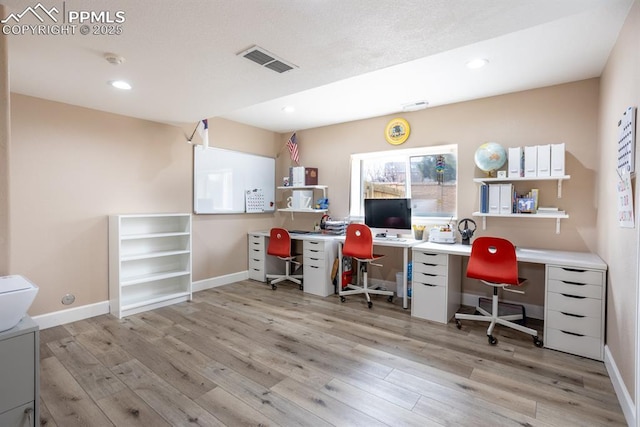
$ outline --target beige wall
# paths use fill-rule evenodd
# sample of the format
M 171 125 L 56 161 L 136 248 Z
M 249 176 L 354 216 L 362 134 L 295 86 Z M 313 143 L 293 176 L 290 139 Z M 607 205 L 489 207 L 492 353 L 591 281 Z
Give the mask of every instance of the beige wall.
M 108 274 L 107 215 L 129 213 L 192 212 L 192 146 L 186 143 L 186 136 L 193 130 L 121 116 L 20 95 L 12 94 L 11 194 L 10 205 L 12 239 L 10 249 L 11 257 L 10 274 L 23 274 L 39 286 L 40 290 L 29 312 L 35 315 L 106 301 L 108 297 Z M 262 216 L 238 215 L 195 216 L 193 227 L 193 277 L 195 281 L 246 270 L 246 232 L 250 229 L 268 227 L 273 218 L 271 214 Z M 276 134 L 223 120 L 212 120 L 210 132 L 212 144 L 235 149 L 274 155 Z M 61 305 L 61 297 L 67 293 L 75 294 L 76 302 L 70 306 Z
M 631 398 L 636 399 L 637 391 L 634 392 L 634 382 L 637 374 L 636 358 L 638 318 L 637 308 L 638 294 L 638 226 L 633 229 L 621 228 L 617 224 L 616 199 L 616 184 L 618 180 L 615 168 L 617 157 L 617 123 L 625 109 L 630 106 L 640 107 L 640 0 L 636 0 L 629 14 L 606 66 L 601 79 L 601 90 L 599 130 L 599 158 L 597 186 L 597 201 L 600 208 L 597 222 L 598 238 L 598 252 L 609 266 L 607 301 L 607 343 Z M 637 225 L 638 219 L 640 190 L 634 177 L 635 220 Z M 638 144 L 636 135 L 636 172 L 639 164 Z M 640 129 L 636 123 L 636 132 Z
M 9 246 L 10 236 L 9 213 L 9 175 L 10 165 L 9 161 L 10 137 L 10 101 L 9 78 L 8 47 L 8 38 L 0 33 L 0 275 L 7 275 L 9 272 L 9 265 L 10 253 Z M 5 16 L 5 7 L 0 4 L 0 16 Z
M 193 277 L 195 281 L 239 272 L 247 270 L 247 231 L 266 230 L 273 226 L 275 213 L 263 214 L 193 215 Z M 221 119 L 209 119 L 209 141 L 212 146 L 257 154 L 271 157 L 275 157 L 280 146 L 279 134 Z M 192 167 L 188 170 L 191 175 Z M 192 192 L 192 185 L 188 190 Z
M 584 251 L 595 250 L 597 209 L 594 190 L 596 173 L 598 165 L 597 138 L 599 79 L 589 80 L 433 108 L 399 115 L 409 121 L 412 131 L 407 142 L 397 148 L 387 144 L 384 137 L 385 126 L 393 115 L 297 132 L 300 149 L 300 163 L 305 166 L 319 168 L 319 183 L 329 185 L 330 213 L 334 219 L 348 215 L 350 154 L 445 144 L 458 144 L 459 184 L 458 211 L 461 218 L 469 217 L 478 207 L 478 187 L 472 180 L 483 175 L 475 166 L 473 156 L 478 146 L 487 141 L 496 141 L 506 147 L 565 142 L 567 151 L 566 169 L 571 179 L 564 182 L 562 199 L 557 199 L 557 182 L 523 182 L 516 187 L 521 193 L 533 188 L 540 188 L 541 204 L 558 206 L 569 213 L 570 218 L 561 222 L 561 234 L 555 234 L 555 221 L 547 219 L 512 219 L 488 218 L 486 231 L 479 229 L 476 235 L 489 234 L 507 237 L 520 246 Z M 384 263 L 385 269 L 372 269 L 370 276 L 395 281 L 393 270 L 401 266 L 401 260 L 390 253 Z M 292 222 L 289 216 L 281 216 L 280 221 L 292 227 L 310 227 L 321 216 L 298 214 Z M 524 298 L 529 302 L 543 306 L 543 286 L 530 286 L 529 294 Z M 539 266 L 524 266 L 534 283 L 542 285 L 544 274 Z M 286 153 L 278 160 L 278 172 L 284 177 L 290 162 Z M 486 293 L 486 289 L 472 281 L 465 284 L 465 292 Z M 289 136 L 282 135 L 283 142 Z

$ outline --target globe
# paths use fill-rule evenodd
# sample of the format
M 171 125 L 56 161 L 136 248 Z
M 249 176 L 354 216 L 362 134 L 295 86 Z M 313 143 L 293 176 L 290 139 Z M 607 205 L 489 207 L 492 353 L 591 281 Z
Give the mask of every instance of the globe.
M 507 153 L 504 147 L 495 142 L 485 142 L 476 151 L 474 157 L 476 166 L 491 176 L 493 171 L 496 171 L 504 165 L 507 159 Z

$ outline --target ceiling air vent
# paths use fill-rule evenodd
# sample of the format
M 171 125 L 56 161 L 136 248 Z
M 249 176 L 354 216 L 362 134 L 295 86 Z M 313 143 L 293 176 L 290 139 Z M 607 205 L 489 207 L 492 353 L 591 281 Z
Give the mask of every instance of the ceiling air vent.
M 279 73 L 283 73 L 298 67 L 290 63 L 289 63 L 265 50 L 257 46 L 254 46 L 250 48 L 238 54 L 238 55 L 250 60 L 262 66 Z

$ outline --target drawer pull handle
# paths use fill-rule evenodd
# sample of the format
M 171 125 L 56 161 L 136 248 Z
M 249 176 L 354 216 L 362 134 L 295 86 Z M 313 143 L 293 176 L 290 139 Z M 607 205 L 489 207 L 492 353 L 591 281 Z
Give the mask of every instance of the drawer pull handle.
M 434 274 L 421 272 L 420 274 L 425 275 L 423 276 L 435 277 L 438 275 Z
M 309 267 L 317 269 L 320 267 L 317 266 L 309 266 Z
M 571 268 L 565 267 L 561 267 L 563 270 L 571 272 L 578 272 L 582 273 L 586 271 L 587 270 L 581 269 Z
M 422 283 L 422 285 L 432 287 L 436 287 L 436 285 L 426 283 Z
M 582 337 L 586 336 L 585 335 L 577 333 L 561 330 L 560 330 L 562 333 L 574 336 Z
M 314 258 L 311 257 L 308 259 L 312 260 L 317 261 L 320 259 L 318 258 Z
M 583 296 L 579 296 L 566 294 L 562 293 L 561 295 L 562 295 L 569 298 L 580 299 L 584 299 L 587 297 Z
M 260 259 L 253 258 L 255 259 L 252 260 L 256 261 L 260 261 Z
M 563 283 L 571 285 L 584 286 L 587 284 L 585 283 L 581 283 L 577 282 L 567 281 L 562 280 Z
M 422 264 L 426 266 L 435 266 L 438 264 L 426 263 L 423 262 Z
M 581 318 L 587 317 L 583 315 L 573 314 L 574 313 L 561 312 L 561 314 L 572 317 Z

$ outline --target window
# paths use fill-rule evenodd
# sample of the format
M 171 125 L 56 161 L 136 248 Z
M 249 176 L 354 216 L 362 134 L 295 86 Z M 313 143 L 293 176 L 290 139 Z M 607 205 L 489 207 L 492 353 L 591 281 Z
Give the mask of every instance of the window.
M 364 198 L 411 198 L 413 223 L 439 222 L 443 219 L 449 220 L 457 217 L 457 145 L 437 146 L 369 153 L 355 154 L 351 156 L 351 190 L 350 215 L 353 219 L 364 218 Z

